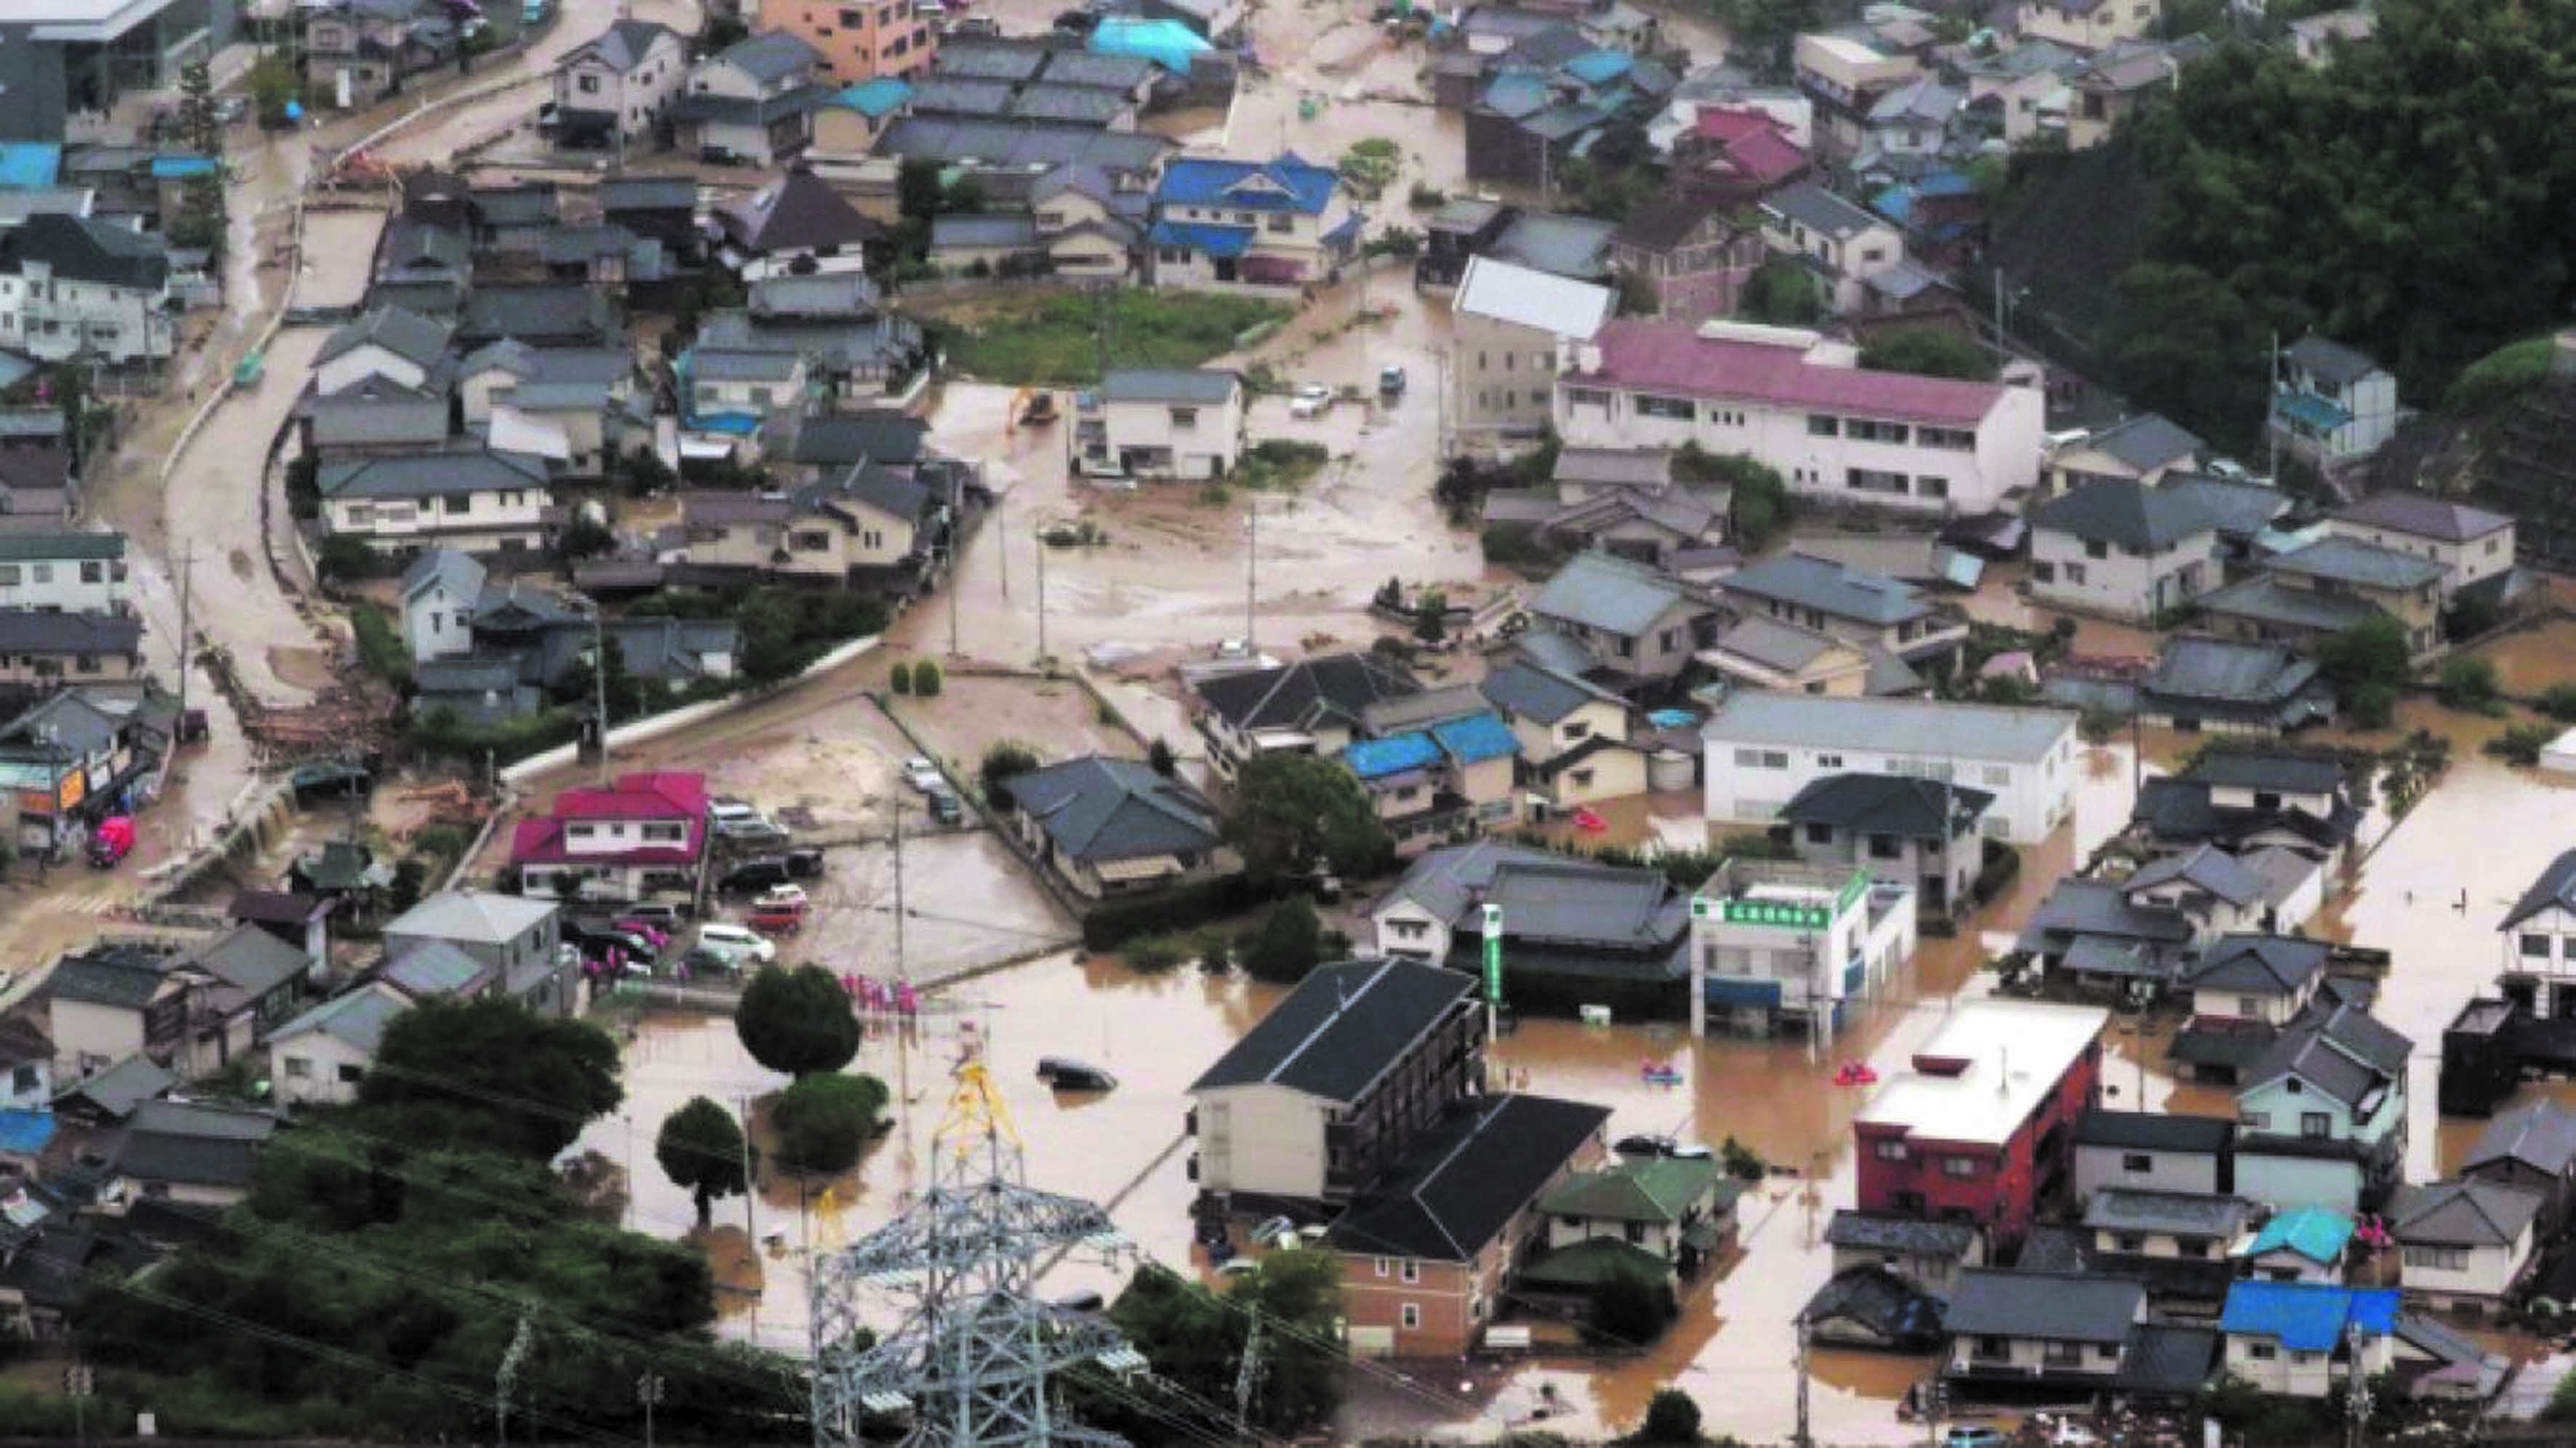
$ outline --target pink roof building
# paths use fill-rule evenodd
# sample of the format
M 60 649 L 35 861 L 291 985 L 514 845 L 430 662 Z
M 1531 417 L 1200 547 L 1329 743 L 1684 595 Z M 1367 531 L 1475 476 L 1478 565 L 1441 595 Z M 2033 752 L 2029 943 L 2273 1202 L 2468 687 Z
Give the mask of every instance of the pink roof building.
M 517 821 L 512 837 L 512 859 L 535 894 L 538 880 L 556 875 L 614 872 L 685 873 L 693 881 L 706 847 L 708 794 L 703 775 L 692 771 L 630 772 L 605 787 L 582 787 L 561 791 L 548 814 Z

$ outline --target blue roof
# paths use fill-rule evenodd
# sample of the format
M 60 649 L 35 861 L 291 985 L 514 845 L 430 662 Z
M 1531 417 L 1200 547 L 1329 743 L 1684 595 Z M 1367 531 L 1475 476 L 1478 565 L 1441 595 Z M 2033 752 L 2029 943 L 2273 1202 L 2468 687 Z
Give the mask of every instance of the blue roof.
M 1646 716 L 1649 724 L 1656 729 L 1687 728 L 1699 722 L 1699 715 L 1693 710 L 1677 708 L 1668 708 L 1651 711 Z
M 872 119 L 879 119 L 900 109 L 911 98 L 912 88 L 904 82 L 892 77 L 879 77 L 844 89 L 833 98 L 836 103 L 858 111 Z
M 1150 20 L 1127 17 L 1110 17 L 1102 19 L 1089 35 L 1088 48 L 1094 53 L 1140 57 L 1153 62 L 1178 75 L 1187 76 L 1194 56 L 1215 47 L 1181 21 L 1168 19 Z
M 1343 761 L 1361 780 L 1370 780 L 1430 766 L 1440 760 L 1439 748 L 1427 733 L 1410 732 L 1381 738 L 1354 742 L 1343 751 Z
M 1218 257 L 1239 257 L 1247 251 L 1255 235 L 1253 228 L 1209 223 L 1157 221 L 1150 229 L 1148 240 L 1155 245 L 1185 246 Z
M 2276 399 L 2276 411 L 2292 420 L 2320 430 L 2334 430 L 2352 421 L 2352 414 L 2340 406 L 2324 398 L 2308 393 L 2284 392 Z
M 1518 753 L 1518 739 L 1498 716 L 1490 712 L 1481 712 L 1437 724 L 1431 731 L 1434 740 L 1448 753 L 1462 763 L 1514 756 Z
M 1308 163 L 1290 151 L 1267 163 L 1218 158 L 1186 157 L 1169 162 L 1155 194 L 1158 204 L 1212 206 L 1238 210 L 1285 212 L 1319 215 L 1330 201 L 1339 181 L 1335 171 Z
M 1911 206 L 1916 193 L 1910 186 L 1899 184 L 1888 187 L 1870 200 L 1869 207 L 1901 227 L 1910 227 Z
M 1604 48 L 1590 51 L 1572 58 L 1563 65 L 1563 70 L 1588 84 L 1599 85 L 1628 74 L 1633 64 L 1633 57 L 1620 50 Z
M 2320 1264 L 2334 1262 L 2341 1254 L 2354 1232 L 2354 1223 L 2344 1215 L 2323 1207 L 2305 1206 L 2282 1212 L 2271 1219 L 2246 1249 L 2246 1255 L 2254 1256 L 2285 1248 Z
M 1952 170 L 1941 170 L 1928 173 L 1917 180 L 1914 186 L 1917 194 L 1930 197 L 1961 196 L 1973 194 L 1976 182 L 1964 173 Z
M 58 180 L 63 149 L 59 144 L 24 142 L 0 142 L 0 188 L 16 189 L 50 187 Z
M 216 163 L 208 157 L 190 154 L 155 155 L 150 164 L 150 174 L 157 179 L 180 179 L 215 174 Z
M 2398 1289 L 2354 1289 L 2329 1284 L 2248 1280 L 2231 1283 L 2220 1325 L 2223 1331 L 2272 1337 L 2293 1351 L 2330 1351 L 2340 1343 L 2348 1324 L 2378 1336 L 2392 1332 L 2402 1296 Z
M 0 1111 L 0 1152 L 32 1156 L 42 1151 L 55 1134 L 56 1118 L 49 1112 L 12 1109 Z

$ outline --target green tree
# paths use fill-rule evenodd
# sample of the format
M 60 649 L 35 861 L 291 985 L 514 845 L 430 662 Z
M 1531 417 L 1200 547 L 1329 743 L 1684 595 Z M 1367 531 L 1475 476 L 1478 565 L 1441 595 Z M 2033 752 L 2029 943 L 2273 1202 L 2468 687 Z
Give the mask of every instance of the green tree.
M 898 660 L 893 664 L 889 677 L 889 684 L 892 693 L 898 697 L 907 696 L 912 693 L 912 669 L 908 661 Z
M 742 1130 L 732 1113 L 708 1097 L 696 1096 L 664 1119 L 655 1142 L 655 1157 L 669 1181 L 692 1193 L 701 1230 L 711 1225 L 713 1198 L 748 1191 L 745 1163 L 746 1144 Z
M 1026 745 L 1012 740 L 994 742 L 986 751 L 979 767 L 979 782 L 987 802 L 998 804 L 1005 798 L 1001 786 L 1012 777 L 1034 771 L 1040 767 L 1040 762 L 1034 751 Z
M 777 965 L 762 966 L 745 987 L 736 1010 L 737 1033 L 746 1050 L 765 1068 L 800 1077 L 838 1071 L 856 1056 L 861 1030 L 839 981 L 824 967 L 809 963 L 790 968 Z
M 2484 713 L 2500 710 L 2500 688 L 2497 670 L 2491 661 L 2482 657 L 2464 656 L 2448 660 L 2442 667 L 2438 678 L 2437 693 L 2443 706 L 2457 710 Z
M 2141 404 L 2196 425 L 2225 440 L 2250 441 L 2259 431 L 2266 397 L 2264 348 L 2268 334 L 2266 318 L 2215 277 L 2193 266 L 2150 261 L 2131 267 L 2114 280 L 2104 347 L 2119 387 Z
M 1623 1264 L 1595 1285 L 1590 1295 L 1585 1326 L 1591 1337 L 1613 1346 L 1644 1346 L 1660 1336 L 1679 1311 L 1671 1286 Z
M 1378 873 L 1392 856 L 1391 844 L 1359 782 L 1336 762 L 1311 755 L 1270 753 L 1255 756 L 1242 767 L 1223 823 L 1224 837 L 1243 857 L 1249 879 L 1264 886 L 1325 865 L 1345 877 L 1364 878 Z
M 1739 313 L 1748 320 L 1775 325 L 1804 325 L 1819 320 L 1824 314 L 1824 301 L 1816 278 L 1794 259 L 1776 258 L 1763 263 L 1747 280 L 1739 298 Z
M 906 157 L 900 162 L 896 182 L 898 212 L 904 218 L 926 223 L 940 212 L 945 193 L 942 181 L 942 168 L 937 161 L 919 157 Z
M 248 72 L 247 83 L 259 123 L 269 128 L 286 124 L 285 110 L 288 103 L 296 98 L 299 83 L 291 61 L 283 55 L 274 52 L 262 55 Z
M 2412 670 L 2408 641 L 2402 625 L 2384 615 L 2375 616 L 2328 639 L 2318 652 L 2319 672 L 2346 708 L 2354 708 L 2364 690 L 2381 690 L 2391 699 L 2410 679 Z
M 507 1000 L 427 998 L 392 1019 L 385 1029 L 374 1063 L 360 1082 L 358 1101 L 387 1119 L 402 1118 L 401 1135 L 422 1147 L 448 1142 L 471 1149 L 509 1151 L 541 1162 L 552 1158 L 578 1137 L 585 1123 L 614 1109 L 624 1100 L 615 1043 L 594 1024 L 538 1013 Z
M 1865 369 L 1977 381 L 1991 381 L 1997 373 L 1992 359 L 1976 342 L 1946 329 L 1926 326 L 1905 328 L 1881 334 L 1861 350 L 1858 363 Z
M 1642 1425 L 1632 1439 L 1637 1443 L 1657 1445 L 1694 1445 L 1701 1441 L 1702 1414 L 1698 1405 L 1685 1391 L 1664 1387 L 1651 1397 Z
M 180 77 L 181 99 L 177 117 L 179 131 L 186 145 L 196 154 L 212 158 L 220 157 L 222 150 L 221 122 L 218 117 L 209 67 L 203 59 L 184 63 Z
M 1294 984 L 1304 979 L 1321 961 L 1323 954 L 1323 925 L 1312 901 L 1302 894 L 1290 894 L 1271 904 L 1255 924 L 1247 928 L 1236 946 L 1236 955 L 1246 971 L 1257 979 L 1279 984 Z
M 1263 1371 L 1252 1403 L 1251 1422 L 1267 1438 L 1295 1437 L 1329 1423 L 1340 1405 L 1347 1363 L 1336 1328 L 1343 1311 L 1339 1261 L 1329 1253 L 1303 1248 L 1274 1251 L 1262 1257 L 1259 1271 L 1231 1282 L 1222 1294 L 1153 1265 L 1140 1272 L 1110 1307 L 1110 1320 L 1153 1366 L 1156 1375 L 1178 1384 L 1189 1397 L 1203 1403 L 1230 1403 L 1254 1312 L 1264 1317 Z M 1123 1402 L 1103 1401 L 1095 1415 L 1100 1422 L 1168 1432 L 1171 1426 L 1121 1416 L 1133 1413 Z M 1231 1423 L 1200 1424 L 1224 1437 Z
M 913 687 L 916 697 L 927 699 L 939 696 L 944 686 L 942 671 L 934 660 L 924 659 L 916 663 L 913 672 Z
M 1674 459 L 1676 478 L 1687 485 L 1724 485 L 1729 491 L 1729 539 L 1748 556 L 1763 550 L 1789 526 L 1793 511 L 1787 483 L 1777 469 L 1742 454 L 1720 456 L 1706 453 L 1695 443 L 1685 443 Z
M 1428 589 L 1416 603 L 1413 633 L 1415 638 L 1427 644 L 1440 644 L 1447 636 L 1446 620 L 1447 602 L 1444 592 Z
M 2576 722 L 2576 683 L 2558 683 L 2545 688 L 2538 697 L 2538 707 L 2552 718 L 2564 722 Z
M 408 911 L 419 902 L 424 893 L 427 879 L 427 866 L 416 857 L 406 857 L 395 865 L 387 888 L 386 901 L 389 912 L 397 916 Z
M 802 1076 L 783 1093 L 772 1108 L 771 1119 L 781 1165 L 801 1174 L 836 1175 L 855 1165 L 866 1144 L 878 1134 L 889 1095 L 883 1083 L 873 1076 L 830 1073 Z

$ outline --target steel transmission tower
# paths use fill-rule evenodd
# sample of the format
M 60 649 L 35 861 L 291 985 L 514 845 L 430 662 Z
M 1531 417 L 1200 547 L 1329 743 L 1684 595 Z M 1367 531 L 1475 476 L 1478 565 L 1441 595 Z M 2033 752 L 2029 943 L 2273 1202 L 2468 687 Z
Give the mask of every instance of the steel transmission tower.
M 812 1413 L 816 1448 L 859 1448 L 861 1417 L 909 1419 L 904 1448 L 1046 1448 L 1055 1445 L 1125 1448 L 1124 1439 L 1076 1424 L 1063 1413 L 1057 1388 L 1060 1375 L 1087 1363 L 1124 1375 L 1145 1369 L 1145 1360 L 1100 1318 L 1043 1304 L 1031 1293 L 1037 1259 L 1079 1251 L 1116 1261 L 1128 1251 L 1103 1210 L 1091 1202 L 1028 1189 L 1021 1143 L 983 1063 L 970 1047 L 955 1071 L 956 1085 L 933 1141 L 929 1188 L 900 1217 L 845 1249 L 819 1255 L 811 1275 L 814 1351 Z M 894 1302 L 904 1320 L 872 1346 L 859 1348 L 863 1300 L 873 1295 Z

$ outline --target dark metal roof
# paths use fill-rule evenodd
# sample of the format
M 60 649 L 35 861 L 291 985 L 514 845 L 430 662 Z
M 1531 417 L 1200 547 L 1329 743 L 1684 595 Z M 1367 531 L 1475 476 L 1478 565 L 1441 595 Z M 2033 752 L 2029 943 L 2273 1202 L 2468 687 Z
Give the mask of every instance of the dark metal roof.
M 2203 752 L 2194 764 L 2183 773 L 2183 778 L 2212 785 L 2305 794 L 2335 793 L 2343 786 L 2347 765 L 2329 757 L 2223 746 Z
M 2340 389 L 2378 369 L 2377 364 L 2364 354 L 2314 333 L 2301 337 L 2286 350 L 2286 358 L 2295 367 L 2325 385 Z
M 2250 1211 L 2250 1203 L 2231 1195 L 2105 1187 L 2096 1191 L 2087 1207 L 2083 1225 L 2096 1230 L 2119 1232 L 2153 1232 L 2231 1236 L 2243 1226 Z
M 1884 1251 L 1905 1255 L 1963 1260 L 1978 1241 L 1980 1231 L 1974 1224 L 1923 1219 L 1899 1214 L 1881 1214 L 1846 1208 L 1837 1210 L 1829 1223 L 1824 1239 L 1829 1246 Z
M 2127 1392 L 2178 1395 L 2198 1393 L 2207 1383 L 2223 1344 L 2223 1334 L 2212 1328 L 2147 1322 L 2134 1328 L 2121 1358 L 2117 1384 Z
M 2206 947 L 2197 962 L 2181 971 L 2177 983 L 2188 987 L 2247 993 L 2296 994 L 2325 969 L 2330 947 L 2325 942 L 2293 937 L 2258 935 L 2228 935 Z
M 1207 851 L 1217 847 L 1220 837 L 1213 806 L 1186 784 L 1136 761 L 1091 755 L 1011 777 L 1001 787 L 1019 809 L 1031 816 L 1063 855 L 1080 861 L 1101 861 Z
M 158 238 L 101 220 L 38 212 L 0 233 L 0 273 L 22 274 L 30 262 L 47 265 L 55 281 L 93 284 L 157 292 L 165 283 L 170 264 Z
M 1819 777 L 1800 790 L 1781 810 L 1780 818 L 1800 825 L 1821 824 L 1862 833 L 1895 835 L 1918 839 L 1939 839 L 1980 818 L 1996 797 L 1990 792 L 1926 779 L 1854 772 Z M 1951 827 L 1945 831 L 1941 822 L 1946 807 Z
M 2159 653 L 2155 669 L 2143 685 L 2147 693 L 2174 699 L 2277 708 L 2294 700 L 2317 684 L 2318 667 L 2314 661 L 2277 644 L 2232 640 L 2200 635 L 2180 635 L 2168 639 Z
M 1348 1254 L 1399 1256 L 1442 1262 L 1466 1262 L 1478 1255 L 1601 1130 L 1610 1115 L 1609 1107 L 1545 1097 L 1508 1094 L 1474 1099 L 1459 1105 L 1439 1124 L 1417 1138 L 1398 1163 L 1356 1199 L 1331 1228 L 1331 1245 Z
M 2468 1247 L 2510 1246 L 2531 1229 L 2543 1203 L 2539 1193 L 2479 1179 L 2400 1185 L 2385 1210 L 2390 1232 L 2402 1243 L 2422 1243 Z
M 2291 1073 L 2344 1106 L 2357 1107 L 2403 1079 L 2412 1042 L 2352 1004 L 2336 1003 L 2322 1010 L 2313 1008 L 2286 1029 L 2245 1078 L 2249 1089 Z
M 2216 522 L 2192 496 L 2145 485 L 2127 478 L 2096 478 L 2043 505 L 2031 515 L 2034 527 L 2153 553 L 2194 534 L 2215 530 Z
M 2500 924 L 2499 929 L 2510 929 L 2543 912 L 2554 908 L 2576 911 L 2576 848 L 2559 854 L 2525 892 Z
M 2448 502 L 2419 493 L 2389 492 L 2372 497 L 2333 515 L 2338 521 L 2391 530 L 2450 543 L 2468 542 L 2514 524 L 2509 517 L 2470 506 Z
M 2235 1123 L 2227 1118 L 2148 1112 L 2115 1111 L 2094 1109 L 2085 1111 L 2078 1120 L 2075 1137 L 2078 1145 L 2215 1154 L 2225 1151 L 2234 1136 Z
M 1190 1086 L 1192 1094 L 1264 1081 L 1331 1101 L 1353 1101 L 1474 992 L 1475 978 L 1440 967 L 1398 960 L 1361 960 L 1317 968 Z
M 1913 585 L 1830 561 L 1792 552 L 1744 567 L 1720 582 L 1725 593 L 1778 601 L 1839 618 L 1852 619 L 1878 626 L 1901 624 L 1927 615 L 1933 610 Z
M 2340 536 L 2330 536 L 2267 562 L 2271 571 L 2349 583 L 2355 587 L 2392 590 L 2414 588 L 2440 579 L 2444 569 L 2434 561 Z
M 2133 1279 L 2048 1272 L 2031 1273 L 1972 1267 L 1962 1272 L 1951 1297 L 1945 1326 L 1955 1335 L 2016 1337 L 2056 1341 L 2119 1344 L 2127 1341 L 2145 1302 L 2145 1285 Z
M 1516 659 L 1489 674 L 1480 686 L 1484 698 L 1504 712 L 1551 726 L 1587 703 L 1607 703 L 1625 709 L 1625 702 L 1618 695 L 1529 661 Z
M 2547 1097 L 2497 1117 L 2484 1129 L 2460 1165 L 2463 1172 L 2473 1172 L 2483 1166 L 2509 1161 L 2523 1163 L 2552 1178 L 2559 1177 L 2576 1157 L 2576 1113 Z
M 1314 658 L 1276 668 L 1229 674 L 1199 682 L 1198 693 L 1207 706 L 1237 729 L 1309 728 L 1326 717 L 1337 717 L 1355 725 L 1368 705 L 1387 698 L 1418 693 L 1421 686 L 1409 676 L 1360 653 L 1341 653 Z

